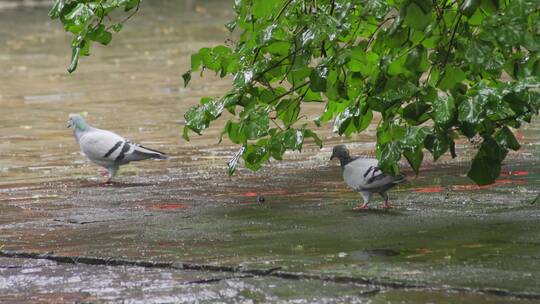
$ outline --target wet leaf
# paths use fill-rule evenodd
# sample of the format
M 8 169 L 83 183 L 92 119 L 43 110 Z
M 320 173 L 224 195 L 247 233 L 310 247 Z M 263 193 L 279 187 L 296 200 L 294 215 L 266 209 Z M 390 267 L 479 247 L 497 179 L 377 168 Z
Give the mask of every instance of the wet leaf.
M 269 152 L 266 146 L 264 141 L 260 141 L 256 144 L 248 144 L 242 155 L 242 157 L 244 160 L 246 167 L 252 170 L 258 170 L 262 167 L 262 163 L 264 163 L 269 157 Z
M 457 84 L 463 81 L 466 77 L 466 75 L 461 68 L 455 67 L 447 67 L 443 76 L 438 86 L 441 90 L 448 90 L 452 88 Z
M 184 83 L 184 87 L 188 87 L 187 86 L 189 83 L 191 79 L 191 70 L 190 70 L 186 72 L 182 75 L 182 76 Z
M 399 168 L 396 164 L 401 157 L 401 146 L 399 142 L 395 141 L 390 142 L 377 146 L 377 158 L 379 161 L 379 167 L 381 167 L 383 171 L 396 175 L 399 174 Z
M 116 23 L 118 24 L 114 24 L 112 27 L 112 29 L 116 32 L 120 32 L 123 28 L 123 24 L 121 23 Z
M 280 102 L 276 108 L 277 116 L 284 124 L 288 128 L 297 121 L 300 110 L 300 99 L 293 100 L 285 99 Z
M 403 154 L 405 157 L 410 166 L 417 175 L 419 174 L 419 170 L 423 160 L 423 153 L 421 148 L 420 148 L 409 151 L 404 151 Z
M 323 66 L 315 69 L 311 70 L 310 79 L 310 87 L 313 92 L 322 92 L 326 90 L 328 73 L 328 68 L 327 68 Z
M 471 17 L 479 6 L 480 6 L 481 0 L 465 0 L 460 7 L 460 11 L 465 15 L 468 17 Z
M 404 23 L 415 29 L 419 30 L 423 30 L 430 23 L 431 19 L 431 15 L 429 11 L 424 11 L 421 6 L 416 3 L 411 1 L 405 8 L 405 16 Z
M 470 169 L 467 175 L 470 178 L 479 185 L 485 185 L 492 184 L 500 174 L 502 160 L 505 158 L 508 151 L 499 145 L 495 140 L 489 138 L 484 140 L 479 150 L 474 158 Z
M 430 106 L 425 103 L 421 101 L 416 101 L 406 106 L 403 110 L 403 118 L 404 118 L 409 122 L 414 125 L 420 124 L 424 122 L 430 118 L 428 115 L 424 115 L 430 107 Z
M 442 127 L 447 127 L 452 126 L 456 117 L 456 109 L 454 99 L 452 96 L 447 96 L 445 97 L 438 97 L 433 104 L 433 111 L 432 115 L 434 121 Z
M 484 110 L 485 101 L 483 99 L 475 97 L 476 98 L 470 98 L 462 102 L 458 107 L 458 121 L 463 122 L 473 124 L 473 125 L 479 123 L 482 117 Z
M 48 13 L 49 17 L 54 18 L 58 18 L 60 15 L 64 7 L 65 1 L 66 0 L 54 0 L 54 2 L 53 6 Z
M 441 156 L 448 151 L 452 143 L 451 142 L 452 140 L 447 134 L 438 132 L 439 133 L 434 133 L 426 136 L 424 144 L 426 148 L 431 152 L 435 161 Z
M 312 138 L 317 146 L 319 146 L 319 148 L 322 148 L 322 141 L 315 132 L 312 131 L 307 129 L 303 129 L 303 132 L 304 138 Z
M 67 70 L 68 70 L 69 73 L 71 73 L 76 70 L 78 63 L 79 58 L 81 49 L 80 47 L 74 47 L 72 50 L 71 62 Z
M 88 33 L 87 37 L 91 40 L 98 42 L 104 45 L 106 45 L 110 43 L 112 39 L 112 34 L 106 30 L 104 25 L 99 26 Z
M 512 132 L 509 128 L 505 126 L 496 132 L 493 137 L 494 139 L 500 146 L 511 149 L 516 151 L 520 149 L 520 145 L 519 143 Z

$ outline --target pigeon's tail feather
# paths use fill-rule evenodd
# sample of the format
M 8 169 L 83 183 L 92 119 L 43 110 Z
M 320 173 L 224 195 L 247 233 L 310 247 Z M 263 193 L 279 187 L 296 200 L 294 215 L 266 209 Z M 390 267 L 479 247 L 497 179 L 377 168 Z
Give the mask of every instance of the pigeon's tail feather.
M 393 184 L 397 184 L 402 183 L 407 181 L 406 177 L 403 175 L 398 175 L 397 177 L 396 175 L 394 181 L 392 181 Z
M 166 154 L 160 151 L 148 148 L 141 145 L 135 145 L 133 151 L 130 156 L 131 160 L 135 160 L 154 159 L 167 159 L 168 157 Z

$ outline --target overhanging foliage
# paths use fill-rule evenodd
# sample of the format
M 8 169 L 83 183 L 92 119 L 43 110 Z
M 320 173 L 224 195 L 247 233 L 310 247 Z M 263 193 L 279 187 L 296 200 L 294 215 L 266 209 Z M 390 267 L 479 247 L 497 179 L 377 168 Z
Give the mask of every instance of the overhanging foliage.
M 478 184 L 492 183 L 499 174 L 501 164 L 510 148 L 516 151 L 520 147 L 510 128 L 519 128 L 539 112 L 540 104 L 539 84 L 540 74 L 540 13 L 538 0 L 475 0 L 453 1 L 409 0 L 235 0 L 236 18 L 226 26 L 231 31 L 236 31 L 240 37 L 232 48 L 222 45 L 202 49 L 191 56 L 191 69 L 182 76 L 187 86 L 194 71 L 213 71 L 222 77 L 231 76 L 233 88 L 222 97 L 207 97 L 185 114 L 184 138 L 188 139 L 189 130 L 199 134 L 226 111 L 232 113 L 221 134 L 242 147 L 229 164 L 232 174 L 241 156 L 249 169 L 257 170 L 271 158 L 280 160 L 285 150 L 300 150 L 305 140 L 311 137 L 319 146 L 323 143 L 301 118 L 301 108 L 306 103 L 317 102 L 325 104 L 325 109 L 314 122 L 320 124 L 333 121 L 333 130 L 341 135 L 361 132 L 371 123 L 376 111 L 382 118 L 377 128 L 377 157 L 383 170 L 397 174 L 400 170 L 396 163 L 403 156 L 417 173 L 427 149 L 436 159 L 447 152 L 455 156 L 454 141 L 461 136 L 483 139 L 467 175 Z M 103 17 L 117 7 L 128 11 L 139 6 L 139 0 L 56 1 L 50 16 L 60 18 L 67 30 L 74 34 L 72 63 L 69 70 L 74 71 L 79 54 L 87 55 L 90 40 L 107 44 L 111 37 L 109 29 L 122 28 L 118 25 L 105 26 Z

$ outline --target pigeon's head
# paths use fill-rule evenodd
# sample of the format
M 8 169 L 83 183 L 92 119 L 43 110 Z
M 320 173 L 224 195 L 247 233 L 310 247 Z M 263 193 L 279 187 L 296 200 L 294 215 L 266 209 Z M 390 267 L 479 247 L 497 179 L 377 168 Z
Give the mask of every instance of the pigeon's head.
M 89 127 L 88 126 L 84 119 L 78 114 L 69 114 L 68 125 L 67 127 L 69 128 L 73 128 L 75 130 L 79 130 L 83 131 L 87 129 Z
M 330 158 L 331 160 L 335 158 L 336 158 L 340 160 L 345 160 L 349 158 L 350 158 L 349 151 L 345 145 L 338 145 L 334 147 L 333 150 L 332 154 Z

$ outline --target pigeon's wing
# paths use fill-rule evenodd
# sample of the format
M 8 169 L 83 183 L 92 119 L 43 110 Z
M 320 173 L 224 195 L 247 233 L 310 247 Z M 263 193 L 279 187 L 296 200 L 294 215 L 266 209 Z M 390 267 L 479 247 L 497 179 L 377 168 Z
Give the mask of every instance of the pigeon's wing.
M 393 187 L 397 184 L 405 181 L 405 177 L 401 175 L 397 176 L 390 175 L 386 174 L 379 170 L 379 173 L 366 180 L 365 184 L 361 185 L 358 190 L 364 191 L 375 192 L 383 192 Z
M 404 176 L 394 176 L 383 173 L 377 166 L 378 163 L 376 159 L 366 159 L 360 158 L 351 162 L 344 167 L 343 176 L 346 183 L 352 188 L 358 191 L 381 192 L 388 190 L 397 184 L 405 181 Z
M 358 158 L 350 162 L 343 167 L 343 177 L 346 184 L 353 189 L 357 190 L 366 183 L 366 180 L 370 177 L 370 173 L 377 165 L 377 159 Z
M 142 160 L 149 159 L 167 159 L 167 157 L 164 153 L 157 150 L 151 149 L 138 144 L 127 141 L 125 150 L 125 154 L 123 158 L 125 162 Z
M 87 132 L 80 137 L 79 142 L 81 150 L 87 157 L 94 161 L 101 162 L 114 162 L 121 155 L 127 141 L 122 137 L 112 132 L 98 129 L 94 129 L 94 130 Z

